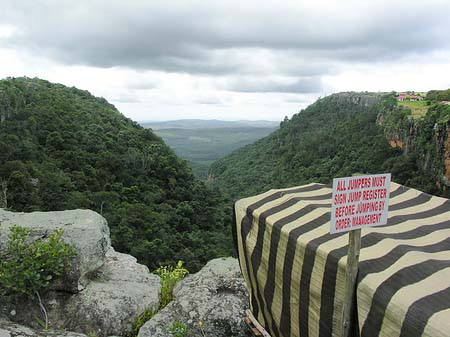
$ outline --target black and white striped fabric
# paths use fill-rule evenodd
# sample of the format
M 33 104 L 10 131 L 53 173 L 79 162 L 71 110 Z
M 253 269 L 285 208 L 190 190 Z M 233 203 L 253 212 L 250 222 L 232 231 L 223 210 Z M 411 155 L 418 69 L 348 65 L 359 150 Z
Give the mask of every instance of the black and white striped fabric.
M 348 234 L 329 234 L 330 226 L 331 189 L 322 184 L 310 184 L 305 186 L 269 191 L 259 195 L 239 200 L 235 205 L 236 219 L 235 231 L 241 267 L 250 295 L 251 311 L 272 337 L 326 337 L 330 336 L 339 337 L 344 289 Z M 386 226 L 363 229 L 355 313 L 355 334 L 364 337 L 417 337 L 421 336 L 450 337 L 450 200 L 429 195 L 391 182 L 388 222 Z

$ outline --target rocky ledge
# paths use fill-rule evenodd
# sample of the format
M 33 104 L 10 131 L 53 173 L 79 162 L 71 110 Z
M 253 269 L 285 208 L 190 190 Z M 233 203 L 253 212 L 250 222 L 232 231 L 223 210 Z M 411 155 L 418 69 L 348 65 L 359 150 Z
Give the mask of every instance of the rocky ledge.
M 101 337 L 112 335 L 128 335 L 136 319 L 145 309 L 158 308 L 161 288 L 159 277 L 150 273 L 147 267 L 137 263 L 134 257 L 114 251 L 110 244 L 109 229 L 104 218 L 92 211 L 80 210 L 57 212 L 14 213 L 0 209 L 0 247 L 6 247 L 9 231 L 12 225 L 18 225 L 30 229 L 30 241 L 46 237 L 51 232 L 58 228 L 64 228 L 63 241 L 75 246 L 76 255 L 70 271 L 51 285 L 50 289 L 42 294 L 42 301 L 48 315 L 49 327 L 61 330 L 69 330 Z M 39 318 L 42 322 L 42 312 L 37 300 L 18 297 L 5 297 L 0 300 L 0 315 L 12 322 L 23 324 L 32 328 L 40 328 Z M 14 324 L 8 324 L 12 337 Z M 0 327 L 5 329 L 6 324 L 4 319 Z
M 244 313 L 248 306 L 248 294 L 242 277 L 237 259 L 231 258 L 213 259 L 196 274 L 190 275 L 177 285 L 174 290 L 175 300 L 158 313 L 140 329 L 138 337 L 172 337 L 170 330 L 174 324 L 179 323 L 186 327 L 188 332 L 187 336 L 230 337 L 240 337 L 249 336 L 247 327 L 244 321 Z
M 46 292 L 41 294 L 43 304 L 47 311 L 50 330 L 42 330 L 42 312 L 37 300 L 20 297 L 4 296 L 0 299 L 0 337 L 49 337 L 53 336 L 72 337 L 83 337 L 130 336 L 132 328 L 138 317 L 146 309 L 159 308 L 161 287 L 159 276 L 150 273 L 147 267 L 137 263 L 134 257 L 114 251 L 110 244 L 109 229 L 104 218 L 92 211 L 80 210 L 57 212 L 13 213 L 0 209 L 0 250 L 5 254 L 10 229 L 14 224 L 30 229 L 29 242 L 43 238 L 59 227 L 64 229 L 62 241 L 74 245 L 77 254 L 68 274 L 55 280 Z M 175 287 L 174 292 L 175 299 L 140 328 L 139 337 L 172 337 L 171 327 L 178 324 L 186 328 L 188 336 L 229 337 L 241 337 L 248 336 L 248 330 L 243 320 L 245 311 L 248 307 L 248 294 L 236 259 L 230 258 L 214 259 L 197 273 L 188 276 Z

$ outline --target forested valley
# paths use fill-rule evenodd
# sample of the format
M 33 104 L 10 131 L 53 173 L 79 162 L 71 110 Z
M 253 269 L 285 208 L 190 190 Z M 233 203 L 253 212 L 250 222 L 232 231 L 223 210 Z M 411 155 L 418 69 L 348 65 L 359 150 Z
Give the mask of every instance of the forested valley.
M 285 119 L 278 130 L 254 143 L 241 148 L 213 163 L 210 172 L 211 181 L 205 183 L 196 178 L 187 162 L 179 158 L 157 135 L 124 116 L 103 98 L 94 97 L 89 92 L 38 79 L 22 78 L 10 78 L 0 81 L 0 206 L 15 211 L 54 211 L 80 208 L 95 210 L 106 218 L 110 227 L 113 246 L 120 252 L 129 253 L 154 270 L 161 264 L 175 264 L 182 259 L 190 271 L 196 271 L 212 258 L 235 254 L 231 232 L 233 202 L 238 198 L 260 193 L 268 189 L 294 186 L 314 182 L 329 184 L 333 178 L 362 173 L 392 172 L 394 181 L 434 194 L 448 195 L 448 190 L 441 182 L 446 177 L 445 147 L 442 142 L 447 139 L 446 126 L 450 118 L 450 106 L 438 103 L 446 92 L 432 91 L 427 99 L 427 114 L 414 120 L 408 108 L 399 106 L 393 93 L 341 93 L 322 98 L 289 119 Z M 403 146 L 392 146 L 393 139 Z
M 21 78 L 11 78 L 0 81 L 0 181 L 2 206 L 14 211 L 51 211 L 81 208 L 95 210 L 106 218 L 110 226 L 113 246 L 120 252 L 129 253 L 154 270 L 161 264 L 173 264 L 182 259 L 191 271 L 196 271 L 213 257 L 232 255 L 234 251 L 230 237 L 231 205 L 223 200 L 221 193 L 196 179 L 185 161 L 178 158 L 170 148 L 151 131 L 140 126 L 135 122 L 125 117 L 104 99 L 95 97 L 88 92 L 39 79 Z

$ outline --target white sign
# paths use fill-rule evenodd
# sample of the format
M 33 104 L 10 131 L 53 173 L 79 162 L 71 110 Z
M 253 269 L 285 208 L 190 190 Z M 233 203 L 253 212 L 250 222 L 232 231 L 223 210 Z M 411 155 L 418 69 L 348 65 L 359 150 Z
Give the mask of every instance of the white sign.
M 366 227 L 385 225 L 387 221 L 391 175 L 391 173 L 383 174 L 337 178 L 333 179 L 333 186 L 330 234 L 345 232 Z

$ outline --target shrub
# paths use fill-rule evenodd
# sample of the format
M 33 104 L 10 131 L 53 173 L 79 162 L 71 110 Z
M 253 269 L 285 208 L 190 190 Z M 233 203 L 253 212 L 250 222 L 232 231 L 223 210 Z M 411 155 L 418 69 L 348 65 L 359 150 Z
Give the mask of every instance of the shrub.
M 159 275 L 161 279 L 161 283 L 162 287 L 161 292 L 161 298 L 160 309 L 164 308 L 167 304 L 173 300 L 173 288 L 175 287 L 176 283 L 183 279 L 189 272 L 187 269 L 183 268 L 183 262 L 179 260 L 175 267 L 171 266 L 162 266 L 158 268 L 155 272 L 155 274 Z
M 179 260 L 175 267 L 171 266 L 161 266 L 153 272 L 159 276 L 160 276 L 162 288 L 161 291 L 161 300 L 158 308 L 153 310 L 145 309 L 143 313 L 139 315 L 135 322 L 134 322 L 132 331 L 130 335 L 131 337 L 135 337 L 138 335 L 139 329 L 159 311 L 165 307 L 169 303 L 173 300 L 173 288 L 175 287 L 176 283 L 183 279 L 189 272 L 186 268 L 183 268 L 183 262 Z M 175 335 L 173 336 L 180 337 L 186 336 L 182 334 Z M 176 323 L 184 324 L 180 322 L 176 322 Z M 187 328 L 185 333 L 187 334 Z M 174 333 L 170 331 L 172 334 Z
M 67 270 L 75 254 L 75 250 L 73 246 L 62 242 L 63 229 L 58 229 L 48 235 L 47 238 L 40 239 L 30 243 L 27 240 L 31 230 L 17 226 L 13 226 L 10 231 L 9 237 L 9 241 L 6 253 L 0 254 L 0 293 L 3 295 L 20 295 L 33 296 L 37 294 L 48 286 L 52 279 L 60 275 Z
M 176 321 L 169 327 L 169 331 L 173 336 L 174 337 L 186 337 L 188 333 L 188 330 L 186 324 L 182 322 L 178 321 Z
M 157 309 L 144 309 L 144 312 L 141 313 L 133 324 L 133 327 L 131 332 L 130 337 L 137 337 L 139 332 L 140 328 L 158 312 L 159 308 L 155 308 Z

